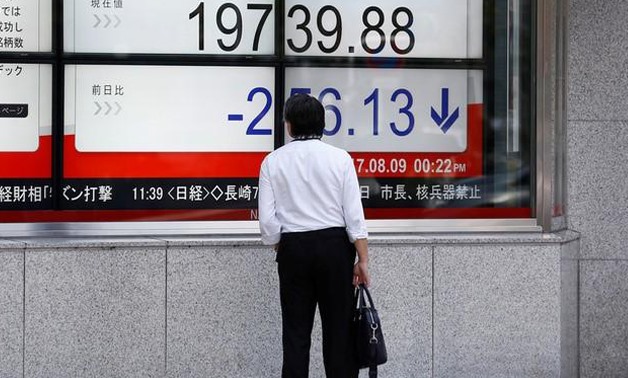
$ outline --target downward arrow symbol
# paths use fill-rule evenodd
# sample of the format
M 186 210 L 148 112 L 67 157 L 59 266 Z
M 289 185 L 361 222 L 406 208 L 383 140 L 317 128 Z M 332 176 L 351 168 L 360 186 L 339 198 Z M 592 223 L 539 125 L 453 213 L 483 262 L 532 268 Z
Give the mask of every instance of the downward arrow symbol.
M 449 116 L 449 88 L 442 88 L 441 96 L 442 102 L 442 114 L 439 115 L 437 111 L 431 106 L 431 117 L 445 134 L 453 125 L 459 117 L 459 108 L 456 108 L 453 113 Z

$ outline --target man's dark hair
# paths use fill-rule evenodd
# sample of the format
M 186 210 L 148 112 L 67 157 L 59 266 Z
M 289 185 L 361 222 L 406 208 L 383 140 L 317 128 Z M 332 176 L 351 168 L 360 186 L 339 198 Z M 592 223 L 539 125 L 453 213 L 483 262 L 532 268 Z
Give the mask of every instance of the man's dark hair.
M 300 93 L 292 96 L 287 100 L 284 109 L 284 120 L 290 123 L 293 137 L 314 136 L 322 136 L 325 125 L 325 111 L 323 105 L 315 98 L 306 94 Z

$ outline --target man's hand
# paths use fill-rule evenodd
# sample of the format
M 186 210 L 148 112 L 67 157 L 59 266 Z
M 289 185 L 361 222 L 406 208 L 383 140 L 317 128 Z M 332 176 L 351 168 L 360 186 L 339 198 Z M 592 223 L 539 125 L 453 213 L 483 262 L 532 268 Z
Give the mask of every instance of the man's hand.
M 353 285 L 357 287 L 359 284 L 363 284 L 367 287 L 371 286 L 370 285 L 370 276 L 368 270 L 368 262 L 363 262 L 357 261 L 359 262 L 355 264 L 353 272 L 354 274 L 353 281 Z

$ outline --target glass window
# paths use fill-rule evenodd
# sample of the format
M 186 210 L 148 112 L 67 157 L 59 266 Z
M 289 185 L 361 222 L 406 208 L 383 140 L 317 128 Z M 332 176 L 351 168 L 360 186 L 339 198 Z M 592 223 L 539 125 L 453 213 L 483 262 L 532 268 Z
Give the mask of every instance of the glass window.
M 1 69 L 22 69 L 22 78 L 0 77 L 0 110 L 13 111 L 22 104 L 28 104 L 29 119 L 0 116 L 0 128 L 11 137 L 0 142 L 0 160 L 37 154 L 37 173 L 24 173 L 28 179 L 47 179 L 48 221 L 109 221 L 256 220 L 257 176 L 264 155 L 288 142 L 281 120 L 282 105 L 292 93 L 305 92 L 319 98 L 326 108 L 325 142 L 347 149 L 354 159 L 368 220 L 402 220 L 533 219 L 532 140 L 535 121 L 533 74 L 534 1 L 387 0 L 360 3 L 337 0 L 229 2 L 179 1 L 63 1 L 63 18 L 52 41 L 53 5 L 45 1 L 33 2 L 16 12 L 14 2 L 0 0 L 0 10 L 8 21 L 0 23 L 0 37 L 16 39 L 19 32 L 29 58 L 23 62 L 0 64 Z M 0 48 L 0 56 L 15 62 L 15 49 Z M 15 179 L 6 167 L 0 169 L 0 182 Z M 0 212 L 0 222 L 14 222 L 5 212 Z

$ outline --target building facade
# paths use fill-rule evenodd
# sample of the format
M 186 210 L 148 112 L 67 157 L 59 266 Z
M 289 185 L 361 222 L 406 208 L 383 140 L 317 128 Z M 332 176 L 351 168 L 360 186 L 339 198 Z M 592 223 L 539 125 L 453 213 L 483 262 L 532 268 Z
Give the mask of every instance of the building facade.
M 504 225 L 496 232 L 424 227 L 420 233 L 404 228 L 374 231 L 370 239 L 372 290 L 381 316 L 390 358 L 379 370 L 382 377 L 623 377 L 628 376 L 628 255 L 624 246 L 628 215 L 627 165 L 628 153 L 628 43 L 628 3 L 620 0 L 596 1 L 572 0 L 564 3 L 538 1 L 540 15 L 546 6 L 563 15 L 565 34 L 550 32 L 549 55 L 560 55 L 561 37 L 566 43 L 566 80 L 553 78 L 552 67 L 537 67 L 540 86 L 563 82 L 567 89 L 562 100 L 553 99 L 536 107 L 538 113 L 552 120 L 549 133 L 537 132 L 537 141 L 550 134 L 553 143 L 536 143 L 539 169 L 549 171 L 550 182 L 534 182 L 551 187 L 549 196 L 537 199 L 537 219 L 545 230 L 528 230 Z M 123 222 L 99 236 L 74 231 L 74 223 L 62 223 L 53 234 L 44 228 L 3 227 L 0 247 L 0 377 L 277 377 L 281 368 L 281 325 L 276 267 L 273 250 L 262 246 L 256 233 L 233 233 L 227 221 L 222 233 L 218 227 L 203 235 L 203 224 L 192 223 L 199 231 L 185 236 L 184 227 L 167 223 L 159 232 L 130 235 Z M 311 377 L 324 377 L 319 333 L 312 342 Z M 554 18 L 539 19 L 539 26 L 555 27 Z

